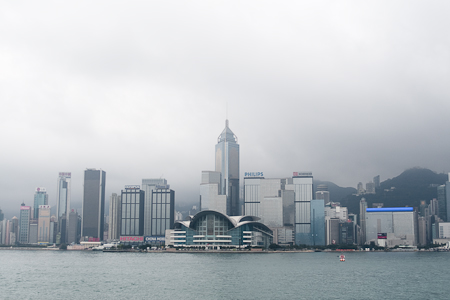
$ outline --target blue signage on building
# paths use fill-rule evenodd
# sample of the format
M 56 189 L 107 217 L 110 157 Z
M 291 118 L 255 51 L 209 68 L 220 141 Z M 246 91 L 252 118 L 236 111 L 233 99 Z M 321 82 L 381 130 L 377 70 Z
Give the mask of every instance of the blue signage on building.
M 144 241 L 148 243 L 155 242 L 165 242 L 165 237 L 163 236 L 145 236 L 144 239 Z
M 263 173 L 264 172 L 245 172 L 244 175 L 244 177 L 262 177 L 264 176 Z
M 366 208 L 366 212 L 411 212 L 414 210 L 413 207 L 386 207 L 382 208 Z

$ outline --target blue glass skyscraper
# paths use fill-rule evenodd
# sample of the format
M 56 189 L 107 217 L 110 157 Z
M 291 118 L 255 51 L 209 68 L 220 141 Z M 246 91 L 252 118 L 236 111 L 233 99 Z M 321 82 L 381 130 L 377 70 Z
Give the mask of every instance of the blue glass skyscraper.
M 220 186 L 219 194 L 226 195 L 226 211 L 227 215 L 232 216 L 240 215 L 239 202 L 239 146 L 237 142 L 237 138 L 229 127 L 229 123 L 226 119 L 225 128 L 218 138 L 218 142 L 215 148 L 215 171 L 221 173 Z
M 39 213 L 39 206 L 42 205 L 48 205 L 48 195 L 45 188 L 41 188 L 37 187 L 34 196 L 34 207 L 33 205 L 34 210 L 33 217 L 34 219 L 38 219 Z

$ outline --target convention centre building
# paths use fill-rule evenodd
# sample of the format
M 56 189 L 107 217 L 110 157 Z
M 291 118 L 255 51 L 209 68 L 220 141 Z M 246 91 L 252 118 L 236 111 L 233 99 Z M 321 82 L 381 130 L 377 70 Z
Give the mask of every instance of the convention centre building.
M 204 210 L 184 221 L 176 221 L 174 225 L 174 229 L 166 230 L 166 236 L 165 238 L 166 246 L 204 248 L 215 249 L 240 248 L 248 246 L 257 247 L 268 248 L 273 240 L 273 232 L 265 225 L 259 222 L 259 218 L 252 216 L 230 216 L 214 210 Z

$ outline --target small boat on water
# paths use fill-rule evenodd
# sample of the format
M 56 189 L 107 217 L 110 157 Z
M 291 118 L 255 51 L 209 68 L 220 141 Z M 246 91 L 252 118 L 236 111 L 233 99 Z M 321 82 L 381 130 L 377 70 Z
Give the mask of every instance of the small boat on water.
M 345 256 L 346 255 L 342 254 L 338 257 L 340 258 L 340 262 L 345 262 Z

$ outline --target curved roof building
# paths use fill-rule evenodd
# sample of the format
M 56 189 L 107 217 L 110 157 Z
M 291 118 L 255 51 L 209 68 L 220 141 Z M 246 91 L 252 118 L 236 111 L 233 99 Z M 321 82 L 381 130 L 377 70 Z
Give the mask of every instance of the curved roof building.
M 184 246 L 189 247 L 212 247 L 233 248 L 249 246 L 258 246 L 266 248 L 272 243 L 273 233 L 268 227 L 258 221 L 259 217 L 249 216 L 228 216 L 220 212 L 213 210 L 205 210 L 198 213 L 189 220 L 185 221 L 175 221 L 174 230 L 168 231 L 166 235 L 166 245 L 172 245 L 176 247 Z

